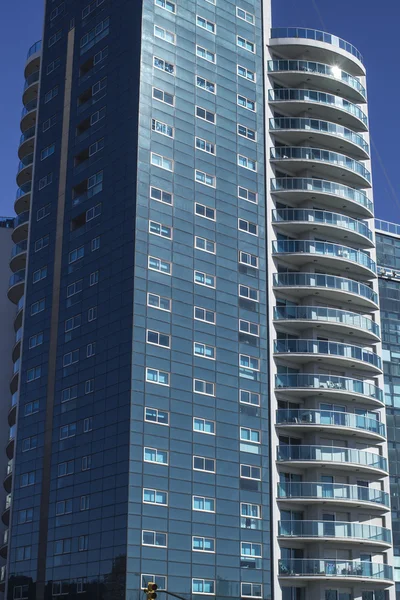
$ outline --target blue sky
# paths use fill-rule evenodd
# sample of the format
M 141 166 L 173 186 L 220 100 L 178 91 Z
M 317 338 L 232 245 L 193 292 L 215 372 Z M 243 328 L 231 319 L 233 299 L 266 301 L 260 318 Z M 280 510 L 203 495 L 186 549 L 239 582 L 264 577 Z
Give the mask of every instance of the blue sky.
M 369 110 L 373 152 L 373 170 L 376 216 L 388 220 L 400 222 L 400 162 L 394 141 L 400 137 L 400 126 L 399 31 L 400 3 L 395 0 L 336 0 L 273 0 L 273 12 L 274 26 L 297 26 L 321 29 L 337 35 L 354 44 L 363 54 L 368 73 Z M 0 25 L 0 70 L 2 77 L 0 100 L 0 113 L 2 117 L 0 143 L 0 179 L 1 183 L 0 202 L 0 216 L 13 215 L 13 203 L 16 191 L 15 176 L 18 162 L 17 151 L 19 136 L 19 119 L 21 108 L 21 92 L 23 84 L 23 71 L 27 49 L 41 36 L 43 5 L 43 0 L 15 0 L 3 4 Z

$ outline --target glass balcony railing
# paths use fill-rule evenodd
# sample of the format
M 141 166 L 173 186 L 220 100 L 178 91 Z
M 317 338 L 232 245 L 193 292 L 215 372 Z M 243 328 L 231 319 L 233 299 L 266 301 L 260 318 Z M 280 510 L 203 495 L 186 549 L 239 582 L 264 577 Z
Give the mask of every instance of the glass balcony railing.
M 321 255 L 327 257 L 339 258 L 344 259 L 366 268 L 376 274 L 376 263 L 365 253 L 346 246 L 335 244 L 328 242 L 321 242 L 314 240 L 275 240 L 273 243 L 273 254 L 306 254 Z
M 365 578 L 377 580 L 393 580 L 393 569 L 388 565 L 364 561 L 350 561 L 330 559 L 281 559 L 279 562 L 279 576 L 289 576 L 293 575 L 310 577 L 317 576 L 338 577 Z
M 40 51 L 42 47 L 42 42 L 43 41 L 39 40 L 29 48 L 27 55 L 27 59 L 28 59 L 34 54 Z
M 316 119 L 293 117 L 278 117 L 276 118 L 270 118 L 270 130 L 273 131 L 290 130 L 311 131 L 329 134 L 346 140 L 358 146 L 367 154 L 369 154 L 369 146 L 362 136 L 347 128 L 331 122 Z
M 16 374 L 20 369 L 20 365 L 21 361 L 19 357 L 14 363 L 13 366 L 13 374 Z
M 40 71 L 38 70 L 34 72 L 25 79 L 24 88 L 25 91 L 30 85 L 39 81 L 39 75 Z
M 345 155 L 327 150 L 307 147 L 294 147 L 285 146 L 281 147 L 274 147 L 270 149 L 270 156 L 271 160 L 305 160 L 316 161 L 343 168 L 350 170 L 364 178 L 369 182 L 371 181 L 371 177 L 370 173 L 363 164 L 350 158 Z
M 372 232 L 364 222 L 336 213 L 326 211 L 310 209 L 278 209 L 272 211 L 272 218 L 274 223 L 297 222 L 306 222 L 330 225 L 352 231 L 365 237 L 372 241 L 373 237 Z
M 17 405 L 18 403 L 18 392 L 14 392 L 16 393 L 12 394 L 11 403 L 11 407 L 13 407 Z M 19 329 L 21 330 L 17 330 L 22 332 L 22 328 Z
M 15 342 L 16 344 L 22 339 L 23 329 L 21 326 L 17 331 L 16 334 L 15 338 Z
M 3 537 L 3 545 L 4 545 L 8 544 L 9 536 L 9 531 L 7 528 L 4 532 Z
M 273 277 L 273 285 L 277 287 L 303 287 L 322 288 L 347 292 L 366 299 L 378 305 L 378 295 L 373 289 L 366 285 L 350 279 L 323 274 L 298 272 L 296 273 L 275 273 Z
M 346 358 L 350 361 L 354 360 L 358 360 L 373 366 L 378 369 L 382 369 L 382 361 L 380 356 L 375 353 L 358 346 L 336 342 L 312 339 L 279 339 L 274 341 L 274 352 L 280 354 L 321 354 L 336 357 Z
M 347 112 L 359 120 L 367 127 L 368 125 L 368 118 L 358 106 L 338 96 L 324 92 L 302 89 L 296 89 L 280 88 L 278 89 L 270 89 L 268 92 L 268 98 L 269 102 L 286 102 L 290 101 L 307 102 L 322 104 L 336 108 L 343 111 Z
M 278 523 L 278 535 L 284 537 L 327 538 L 341 538 L 368 541 L 372 543 L 376 542 L 391 544 L 391 530 L 383 527 L 366 524 L 350 522 L 330 521 L 285 520 Z
M 316 446 L 294 445 L 279 445 L 277 451 L 277 461 L 299 461 L 312 462 L 316 461 L 326 463 L 335 463 L 356 465 L 368 467 L 387 471 L 387 459 L 377 454 L 356 449 L 330 446 Z
M 16 425 L 14 425 L 10 427 L 9 432 L 9 441 L 15 438 L 16 429 Z
M 383 403 L 384 399 L 384 395 L 382 390 L 373 384 L 360 380 L 339 376 L 320 374 L 315 374 L 299 373 L 297 374 L 277 374 L 275 378 L 275 388 L 291 388 L 327 390 L 336 390 L 365 396 Z
M 303 409 L 278 409 L 276 412 L 276 423 L 280 425 L 315 425 L 339 427 L 357 429 L 380 435 L 384 437 L 386 432 L 385 425 L 377 419 L 353 413 L 325 410 Z
M 11 276 L 9 280 L 9 287 L 11 287 L 17 284 L 25 281 L 25 269 L 21 269 L 12 275 Z
M 11 254 L 11 258 L 13 258 L 18 255 L 22 253 L 27 251 L 27 240 L 23 240 L 23 241 L 13 246 Z
M 11 474 L 12 474 L 13 470 L 13 461 L 12 459 L 8 461 L 7 468 L 7 476 Z
M 348 311 L 325 307 L 313 306 L 278 306 L 274 308 L 274 320 L 295 320 L 318 321 L 334 323 L 351 326 L 373 334 L 379 338 L 380 332 L 380 328 L 374 321 L 359 314 Z
M 357 78 L 340 69 L 339 67 L 316 62 L 301 60 L 272 60 L 268 62 L 268 72 L 272 73 L 277 72 L 284 72 L 289 71 L 296 72 L 313 73 L 330 77 L 337 81 L 341 81 L 354 89 L 362 95 L 366 100 L 366 89 Z
M 11 499 L 11 494 L 7 494 L 6 496 L 5 505 L 5 510 L 7 510 L 11 507 L 12 497 Z
M 314 40 L 332 45 L 346 51 L 351 54 L 363 64 L 363 58 L 361 54 L 353 45 L 338 37 L 328 33 L 318 30 L 303 28 L 271 28 L 271 39 L 284 38 L 294 38 Z
M 24 295 L 23 295 L 18 302 L 17 307 L 17 312 L 18 312 L 23 309 L 24 305 L 24 299 L 25 301 Z
M 373 213 L 373 204 L 364 192 L 338 183 L 325 180 L 311 178 L 291 177 L 282 177 L 284 178 L 271 179 L 271 192 L 288 191 L 304 191 L 312 193 L 320 193 L 338 196 L 359 204 L 363 206 Z
M 19 163 L 17 173 L 19 173 L 25 168 L 33 164 L 33 156 L 34 158 L 33 152 L 22 159 Z
M 341 500 L 350 501 L 375 503 L 389 508 L 390 504 L 390 497 L 388 493 L 381 490 L 370 487 L 336 483 L 310 482 L 284 482 L 278 484 L 278 498 L 282 499 L 287 498 L 319 499 L 326 500 L 330 499 L 339 501 Z
M 18 199 L 24 195 L 32 191 L 32 181 L 28 181 L 20 186 L 17 191 L 16 195 L 16 199 Z
M 28 222 L 30 213 L 29 211 L 25 211 L 21 213 L 14 218 L 14 228 L 18 227 L 20 225 Z
M 35 135 L 35 127 L 31 127 L 23 133 L 22 134 L 20 137 L 20 145 L 26 141 L 33 138 Z
M 38 104 L 38 100 L 35 98 L 29 102 L 23 107 L 21 115 L 21 119 L 23 119 L 28 113 L 37 108 Z

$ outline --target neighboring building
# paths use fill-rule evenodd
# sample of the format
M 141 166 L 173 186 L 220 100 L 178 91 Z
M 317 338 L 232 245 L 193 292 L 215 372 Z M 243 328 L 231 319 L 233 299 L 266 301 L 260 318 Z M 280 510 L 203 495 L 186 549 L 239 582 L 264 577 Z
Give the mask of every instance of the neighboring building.
M 399 448 L 400 414 L 400 225 L 376 219 L 376 240 L 378 267 L 383 351 L 382 355 L 384 367 L 386 415 L 387 414 L 391 502 L 394 555 L 394 573 L 396 584 L 396 599 L 400 599 L 400 464 Z
M 42 600 L 55 597 L 137 600 L 148 580 L 179 595 L 284 600 L 386 600 L 392 587 L 392 552 L 385 422 L 364 65 L 356 48 L 331 35 L 300 29 L 270 30 L 270 2 L 259 0 L 144 0 L 95 0 L 87 4 L 72 0 L 67 3 L 46 3 L 44 41 L 31 47 L 26 65 L 16 211 L 14 276 L 8 295 L 20 308 L 17 317 L 25 330 L 13 360 L 22 360 L 11 382 L 11 392 L 18 392 L 17 441 L 13 443 L 12 501 L 2 517 L 11 529 L 5 583 L 9 600 Z

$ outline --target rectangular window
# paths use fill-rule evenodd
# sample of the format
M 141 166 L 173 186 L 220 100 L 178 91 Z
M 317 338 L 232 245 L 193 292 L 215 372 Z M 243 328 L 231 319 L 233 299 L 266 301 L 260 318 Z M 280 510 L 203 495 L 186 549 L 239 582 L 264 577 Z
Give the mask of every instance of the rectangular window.
M 70 318 L 65 321 L 65 332 L 68 332 L 81 326 L 81 315 L 77 315 L 75 316 Z
M 95 54 L 93 58 L 93 64 L 94 66 L 98 64 L 104 60 L 108 57 L 108 46 L 107 46 Z
M 154 4 L 157 6 L 162 8 L 172 13 L 176 13 L 176 7 L 174 3 L 169 0 L 154 0 Z
M 83 424 L 83 432 L 86 433 L 92 431 L 93 420 L 92 417 L 88 417 L 84 419 Z
M 74 462 L 75 461 L 72 460 L 61 463 L 58 464 L 58 477 L 61 477 L 69 475 L 74 473 Z
M 164 465 L 168 465 L 168 452 L 160 450 L 154 448 L 144 447 L 144 461 L 147 462 L 155 463 Z
M 246 138 L 250 140 L 255 142 L 257 136 L 256 131 L 253 130 L 245 126 L 238 124 L 237 127 L 237 131 L 238 135 Z
M 193 456 L 193 470 L 204 471 L 211 473 L 215 473 L 215 459 L 206 458 L 206 457 Z
M 237 17 L 253 25 L 255 24 L 255 19 L 254 15 L 238 7 L 236 7 L 236 13 Z
M 48 43 L 48 47 L 50 47 L 52 46 L 61 39 L 62 35 L 62 31 L 60 28 L 60 30 L 56 32 L 56 33 L 49 37 Z
M 170 262 L 164 261 L 164 260 L 149 256 L 148 259 L 148 268 L 151 270 L 158 271 L 165 274 L 171 275 L 172 270 L 172 266 Z
M 101 139 L 95 142 L 89 146 L 89 157 L 93 156 L 95 154 L 100 151 L 104 148 L 104 138 L 101 138 Z
M 192 578 L 192 594 L 213 595 L 215 594 L 215 581 L 207 579 L 198 579 Z
M 91 176 L 87 179 L 87 183 L 88 195 L 90 197 L 96 194 L 102 190 L 103 175 L 103 171 L 99 171 L 99 172 Z
M 92 86 L 92 96 L 94 96 L 101 92 L 101 91 L 107 87 L 107 77 L 104 78 L 97 82 Z
M 87 551 L 88 549 L 88 544 L 89 540 L 87 535 L 80 535 L 78 539 L 78 551 Z
M 215 553 L 215 538 L 209 538 L 196 536 L 192 536 L 192 551 L 202 552 Z
M 145 421 L 159 424 L 169 426 L 169 412 L 159 409 L 145 407 Z
M 90 456 L 83 456 L 81 462 L 81 471 L 83 471 L 90 470 L 91 468 L 92 457 Z
M 173 95 L 163 91 L 163 90 L 156 88 L 153 87 L 152 93 L 152 97 L 157 100 L 172 106 L 174 105 L 174 97 Z
M 258 268 L 258 257 L 255 255 L 251 254 L 247 252 L 239 251 L 239 263 L 242 264 L 255 268 Z
M 239 354 L 239 364 L 240 368 L 246 369 L 248 370 L 259 371 L 260 369 L 260 360 L 254 357 L 248 356 L 250 355 Z
M 195 306 L 194 309 L 194 319 L 197 320 L 206 322 L 210 324 L 215 325 L 215 312 L 210 310 Z
M 255 44 L 252 42 L 240 36 L 237 36 L 237 46 L 238 46 L 252 53 L 255 53 Z
M 261 438 L 260 431 L 248 428 L 242 427 L 240 427 L 240 439 L 241 441 L 250 442 L 258 444 L 260 444 L 261 440 Z
M 38 187 L 39 191 L 52 183 L 53 179 L 53 173 L 50 173 L 40 179 Z
M 41 366 L 37 366 L 27 370 L 27 382 L 31 382 L 41 377 Z
M 86 222 L 88 222 L 99 216 L 101 213 L 101 204 L 97 204 L 96 206 L 92 207 L 86 211 Z
M 154 25 L 154 36 L 163 40 L 169 43 L 174 44 L 176 43 L 176 38 L 175 34 L 157 25 Z
M 162 189 L 151 186 L 150 189 L 150 198 L 157 201 L 167 204 L 172 205 L 173 203 L 173 198 L 172 194 L 163 190 Z
M 96 27 L 91 30 L 87 33 L 82 36 L 80 42 L 81 54 L 89 49 L 106 36 L 109 32 L 110 18 L 108 17 L 96 25 Z
M 45 309 L 45 299 L 42 299 L 36 302 L 31 305 L 31 316 L 32 316 L 41 312 Z
M 242 582 L 241 585 L 241 597 L 254 598 L 262 598 L 262 586 L 261 584 L 251 583 L 246 583 Z
M 90 510 L 90 498 L 88 495 L 84 495 L 80 497 L 80 511 Z
M 54 154 L 55 150 L 55 144 L 52 144 L 41 151 L 41 160 L 44 160 L 53 154 Z
M 167 492 L 158 490 L 145 488 L 143 491 L 143 503 L 156 504 L 166 506 L 168 505 L 168 496 Z
M 20 487 L 25 487 L 36 484 L 35 483 L 35 471 L 30 471 L 32 472 L 25 473 L 20 476 Z
M 166 576 L 157 575 L 153 574 L 142 574 L 141 577 L 141 586 L 143 589 L 146 588 L 149 582 L 153 582 L 157 585 L 159 590 L 166 590 L 167 588 L 167 580 Z
M 216 94 L 216 84 L 200 76 L 196 75 L 196 86 L 205 90 L 213 94 Z
M 35 251 L 36 252 L 48 246 L 49 244 L 49 235 L 47 235 L 43 237 L 35 241 Z
M 216 116 L 214 112 L 210 111 L 207 110 L 199 106 L 195 106 L 195 113 L 196 117 L 201 119 L 214 124 L 216 123 Z
M 256 172 L 257 170 L 257 163 L 256 161 L 245 156 L 239 154 L 237 157 L 237 162 L 239 166 L 250 170 Z
M 154 531 L 142 530 L 142 545 L 152 546 L 167 547 L 167 534 Z
M 20 546 L 16 548 L 16 561 L 30 560 L 31 558 L 31 546 Z
M 194 417 L 193 420 L 193 430 L 199 432 L 207 434 L 215 435 L 215 421 L 207 420 L 202 418 Z
M 91 273 L 89 277 L 89 286 L 91 287 L 99 283 L 99 273 L 100 272 L 96 271 L 92 273 Z
M 168 171 L 173 172 L 173 169 L 174 165 L 173 160 L 153 152 L 151 154 L 151 164 L 160 168 Z
M 195 170 L 195 181 L 204 185 L 215 188 L 216 186 L 216 177 L 209 174 L 205 172 L 199 170 Z
M 45 266 L 33 272 L 33 283 L 36 283 L 43 279 L 47 277 L 47 266 Z
M 92 252 L 98 250 L 100 247 L 100 236 L 96 236 L 98 237 L 92 239 L 91 242 L 91 250 Z
M 38 439 L 37 436 L 32 436 L 22 440 L 22 452 L 26 452 L 37 448 L 38 443 Z
M 29 416 L 38 412 L 39 412 L 40 405 L 39 404 L 39 400 L 35 400 L 35 401 L 27 403 L 25 406 L 24 414 L 25 416 Z
M 64 500 L 56 502 L 56 516 L 61 516 L 63 515 L 72 513 L 72 499 L 67 499 L 69 500 Z
M 197 137 L 195 139 L 195 145 L 196 149 L 215 155 L 216 153 L 215 144 L 204 139 Z
M 90 380 L 85 381 L 85 384 L 84 388 L 85 394 L 93 393 L 94 391 L 94 380 L 92 379 L 88 379 Z
M 214 498 L 210 498 L 199 496 L 193 496 L 193 502 L 192 507 L 194 511 L 201 511 L 214 513 L 215 511 L 215 500 Z
M 94 0 L 82 10 L 82 19 L 84 19 L 99 6 L 105 2 L 105 0 Z
M 60 427 L 59 438 L 61 440 L 62 440 L 73 437 L 76 435 L 76 423 L 73 423 L 68 425 L 62 426 Z
M 161 296 L 156 294 L 148 293 L 147 296 L 147 305 L 149 306 L 157 309 L 166 311 L 171 312 L 171 299 L 164 297 Z
M 240 513 L 241 517 L 249 517 L 255 519 L 261 519 L 261 506 L 257 504 L 245 503 L 241 503 L 240 508 Z
M 56 115 L 53 115 L 52 117 L 43 122 L 42 127 L 42 131 L 45 132 L 55 125 L 57 121 L 57 119 Z M 39 183 L 39 190 L 40 188 L 40 181 Z
M 171 138 L 174 138 L 174 128 L 171 126 L 167 124 L 156 119 L 152 119 L 151 121 L 151 125 L 152 131 Z
M 41 332 L 39 333 L 34 335 L 29 338 L 29 349 L 35 348 L 43 343 L 43 332 Z
M 251 465 L 247 465 L 241 464 L 240 467 L 240 477 L 243 478 L 262 481 L 261 480 L 261 471 L 260 467 L 258 467 Z
M 71 551 L 71 540 L 72 539 L 68 538 L 66 539 L 58 540 L 54 542 L 54 553 L 55 555 L 59 555 L 72 552 Z
M 58 85 L 54 87 L 45 94 L 44 99 L 45 104 L 49 102 L 55 97 L 58 95 L 59 88 Z
M 196 21 L 197 26 L 207 30 L 208 31 L 214 34 L 216 33 L 216 27 L 215 23 L 212 22 L 198 15 L 197 14 Z
M 256 102 L 248 98 L 238 94 L 237 97 L 237 102 L 238 106 L 240 106 L 248 110 L 255 112 L 256 110 Z
M 213 288 L 215 288 L 215 277 L 206 273 L 198 271 L 194 271 L 194 283 L 208 287 Z
M 215 396 L 215 384 L 204 380 L 194 379 L 193 384 L 193 392 L 201 394 L 211 396 Z
M 241 320 L 240 318 L 239 323 L 239 332 L 254 336 L 259 337 L 259 325 L 256 323 L 250 322 L 246 320 Z
M 147 367 L 146 370 L 146 381 L 150 383 L 154 383 L 160 385 L 169 386 L 169 381 L 170 375 L 168 372 L 160 371 L 160 370 Z
M 147 330 L 147 336 L 146 334 L 147 343 L 168 348 L 170 348 L 170 336 L 156 331 L 151 330 Z
M 201 46 L 197 45 L 196 48 L 196 55 L 210 62 L 215 64 L 216 62 L 216 57 L 215 53 L 212 52 L 205 48 Z
M 212 241 L 205 238 L 200 237 L 196 236 L 195 239 L 195 248 L 209 253 L 215 254 L 216 250 L 215 245 L 216 247 L 215 242 Z
M 238 197 L 245 200 L 256 204 L 257 202 L 257 193 L 246 188 L 238 186 Z
M 244 219 L 238 219 L 238 229 L 247 233 L 257 236 L 258 234 L 258 226 L 254 223 L 251 222 Z
M 79 361 L 79 349 L 66 353 L 63 357 L 63 367 L 66 367 Z
M 213 209 L 204 205 L 197 203 L 195 203 L 195 214 L 202 217 L 215 221 L 216 219 L 216 213 L 215 209 Z
M 97 307 L 92 307 L 88 309 L 88 323 L 97 319 Z
M 98 122 L 99 121 L 105 118 L 106 114 L 106 107 L 102 107 L 102 108 L 94 113 L 90 116 L 90 126 L 92 126 Z
M 75 385 L 68 388 L 63 389 L 61 393 L 61 402 L 63 403 L 77 398 L 78 395 L 77 390 L 77 385 Z
M 154 56 L 153 59 L 153 64 L 154 68 L 161 70 L 169 74 L 174 75 L 175 75 L 175 65 L 166 61 L 163 59 Z
M 249 404 L 253 406 L 260 406 L 260 395 L 257 393 L 251 392 L 247 390 L 240 390 L 239 395 L 239 399 L 240 403 L 247 404 Z
M 193 351 L 194 355 L 213 360 L 215 360 L 216 356 L 215 346 L 212 346 L 196 342 L 194 342 Z
M 15 586 L 13 592 L 13 600 L 28 600 L 28 592 L 29 588 L 28 585 L 18 585 L 20 586 Z
M 71 264 L 79 260 L 84 257 L 84 246 L 78 247 L 80 248 L 75 249 L 69 253 L 69 264 Z
M 94 356 L 96 352 L 96 343 L 94 342 L 87 344 L 86 349 L 86 357 L 88 358 Z
M 50 209 L 51 205 L 47 203 L 45 207 L 44 205 L 41 209 L 40 207 L 36 213 L 36 221 L 40 221 L 46 217 L 50 214 Z
M 33 508 L 27 508 L 29 509 L 25 509 L 18 511 L 18 524 L 22 524 L 30 522 L 34 521 L 33 520 Z M 14 597 L 15 599 L 15 594 Z
M 163 237 L 168 239 L 172 239 L 172 228 L 170 227 L 154 221 L 149 221 L 149 233 Z

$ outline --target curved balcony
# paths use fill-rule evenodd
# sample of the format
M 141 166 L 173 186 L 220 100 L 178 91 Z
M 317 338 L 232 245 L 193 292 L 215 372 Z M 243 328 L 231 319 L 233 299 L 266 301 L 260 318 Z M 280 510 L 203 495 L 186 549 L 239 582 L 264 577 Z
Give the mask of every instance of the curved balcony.
M 32 153 L 23 158 L 20 162 L 18 166 L 16 181 L 18 186 L 20 187 L 25 184 L 32 180 L 33 162 L 34 154 Z
M 386 436 L 386 430 L 385 425 L 376 419 L 353 413 L 323 410 L 307 409 L 278 409 L 276 412 L 276 427 L 299 431 L 308 431 L 311 429 L 321 432 L 326 430 L 339 432 L 345 430 L 354 435 L 364 438 L 372 438 L 380 441 L 384 441 Z
M 13 374 L 10 381 L 10 390 L 13 395 L 18 392 L 19 381 L 19 377 L 20 359 L 17 359 L 13 366 Z
M 30 206 L 31 195 L 32 187 L 32 181 L 29 181 L 24 184 L 17 190 L 16 197 L 14 204 L 14 209 L 17 215 L 21 213 L 29 210 Z
M 12 484 L 13 466 L 13 459 L 8 461 L 6 477 L 4 478 L 3 483 L 4 488 L 9 494 L 11 491 Z
M 314 503 L 327 503 L 357 507 L 367 507 L 370 509 L 376 509 L 387 512 L 390 508 L 390 495 L 382 490 L 369 487 L 345 484 L 314 482 L 289 482 L 278 484 L 278 499 L 282 502 L 303 502 L 307 504 Z
M 38 87 L 40 71 L 39 69 L 34 71 L 25 79 L 23 95 L 22 99 L 24 105 L 36 98 L 38 94 Z
M 286 234 L 292 234 L 299 235 L 311 231 L 325 231 L 327 235 L 360 244 L 364 247 L 373 247 L 374 243 L 373 239 L 373 235 L 367 224 L 362 221 L 337 213 L 326 211 L 310 209 L 289 209 L 278 209 L 272 211 L 272 223 L 280 227 Z
M 274 307 L 274 314 L 273 319 L 277 330 L 281 330 L 288 333 L 293 333 L 314 327 L 319 328 L 323 327 L 323 331 L 331 331 L 338 334 L 346 334 L 350 335 L 357 334 L 357 337 L 376 342 L 380 341 L 380 328 L 374 321 L 359 314 L 348 311 L 325 307 L 313 306 L 280 306 Z
M 302 60 L 270 60 L 268 63 L 268 72 L 273 75 L 275 80 L 281 85 L 285 87 L 293 86 L 298 87 L 306 82 L 318 89 L 322 88 L 327 91 L 333 93 L 338 93 L 357 103 L 365 103 L 367 95 L 366 90 L 359 80 L 337 66 L 333 66 L 327 64 Z
M 288 146 L 305 144 L 314 145 L 309 142 L 317 141 L 328 147 L 333 151 L 344 152 L 355 159 L 368 160 L 369 156 L 369 146 L 362 136 L 349 129 L 338 124 L 317 119 L 285 117 L 278 117 L 269 119 L 270 132 L 276 135 Z
M 290 200 L 294 202 L 303 202 L 306 200 L 316 200 L 324 204 L 357 212 L 361 216 L 365 216 L 369 217 L 373 216 L 373 203 L 364 192 L 354 188 L 331 181 L 312 178 L 294 177 L 283 177 L 281 178 L 271 179 L 271 193 L 285 201 Z
M 21 160 L 25 158 L 28 154 L 32 154 L 34 150 L 35 140 L 35 132 L 36 130 L 34 126 L 33 126 L 21 134 L 20 140 L 20 144 L 18 150 L 18 155 Z
M 9 459 L 13 458 L 14 454 L 15 437 L 16 425 L 15 425 L 11 427 L 10 428 L 8 441 L 6 447 L 6 452 L 7 456 Z
M 391 584 L 393 580 L 393 569 L 388 565 L 364 561 L 350 561 L 330 559 L 279 559 L 279 577 L 286 579 L 294 578 L 299 579 L 337 579 L 345 581 L 368 581 L 372 580 L 377 583 L 381 583 L 385 585 Z
M 12 238 L 15 243 L 19 243 L 24 240 L 27 239 L 28 235 L 29 222 L 30 212 L 28 211 L 24 211 L 15 217 L 14 222 L 14 229 L 12 233 Z
M 286 292 L 297 298 L 313 295 L 332 300 L 346 301 L 375 311 L 378 307 L 378 295 L 372 288 L 367 285 L 351 279 L 329 275 L 315 273 L 293 272 L 291 273 L 275 273 L 273 276 L 273 286 L 275 290 Z
M 23 311 L 24 305 L 24 296 L 22 296 L 19 301 L 17 305 L 17 310 L 16 315 L 14 321 L 14 331 L 17 332 L 22 326 Z
M 365 70 L 363 66 L 363 58 L 361 54 L 353 45 L 338 37 L 323 31 L 311 29 L 290 27 L 288 28 L 271 28 L 271 34 L 270 45 L 278 47 L 289 58 L 297 58 L 301 52 L 307 51 L 308 57 L 329 64 L 340 64 L 350 72 L 360 76 L 365 75 Z
M 8 551 L 9 532 L 9 528 L 4 531 L 2 543 L 0 547 L 0 556 L 7 559 Z
M 272 244 L 273 253 L 274 257 L 284 260 L 292 266 L 300 267 L 310 263 L 318 263 L 318 267 L 327 269 L 334 268 L 340 271 L 350 271 L 356 275 L 368 278 L 373 278 L 376 274 L 376 264 L 367 254 L 350 247 L 340 245 L 328 242 L 321 242 L 314 240 L 275 240 Z
M 324 364 L 350 368 L 356 368 L 359 370 L 365 370 L 371 373 L 378 374 L 382 373 L 382 361 L 379 355 L 360 346 L 353 345 L 336 342 L 313 339 L 279 339 L 274 341 L 274 352 L 275 356 L 284 358 L 286 362 L 293 362 L 297 365 L 316 361 L 320 362 L 323 360 Z
M 21 352 L 21 343 L 22 339 L 23 329 L 21 326 L 17 331 L 16 333 L 16 337 L 14 346 L 12 352 L 12 359 L 14 363 L 20 356 Z
M 392 538 L 390 529 L 378 526 L 353 522 L 334 521 L 294 520 L 278 521 L 278 538 L 299 538 L 303 541 L 325 540 L 330 542 L 335 541 L 343 543 L 347 542 L 375 546 L 381 546 L 390 547 Z
M 10 263 L 10 267 L 13 272 L 15 272 L 25 268 L 26 264 L 27 244 L 27 240 L 24 240 L 18 244 L 14 245 L 12 249 Z
M 10 428 L 14 426 L 16 422 L 16 410 L 18 402 L 18 393 L 14 393 L 12 396 L 11 401 L 11 406 L 8 415 L 8 423 L 10 426 Z
M 300 171 L 304 171 L 304 169 L 313 169 L 316 177 L 326 180 L 344 178 L 350 186 L 371 187 L 371 174 L 362 163 L 354 160 L 344 154 L 334 152 L 324 149 L 294 146 L 278 146 L 270 149 L 270 160 L 278 166 L 289 169 L 295 176 Z
M 41 56 L 42 44 L 41 40 L 39 40 L 29 48 L 27 55 L 27 61 L 25 67 L 25 78 L 27 78 L 33 73 L 39 69 Z
M 21 269 L 21 270 L 15 273 L 10 277 L 9 282 L 9 288 L 7 294 L 9 299 L 15 304 L 17 304 L 19 300 L 22 296 L 24 292 L 25 280 L 25 269 Z
M 315 445 L 311 446 L 299 445 L 280 445 L 277 449 L 277 461 L 281 463 L 290 463 L 307 468 L 315 468 L 316 465 L 323 466 L 329 465 L 330 468 L 337 468 L 341 470 L 346 470 L 350 469 L 354 472 L 377 472 L 386 476 L 388 470 L 386 458 L 377 454 L 352 448 L 344 448 L 332 446 L 319 446 Z
M 21 117 L 20 127 L 22 132 L 24 132 L 32 127 L 36 125 L 36 119 L 38 103 L 38 99 L 34 99 L 26 104 L 22 110 Z
M 310 117 L 334 122 L 339 121 L 341 125 L 357 130 L 364 131 L 368 131 L 368 119 L 364 112 L 356 105 L 338 96 L 314 90 L 286 88 L 270 89 L 268 92 L 268 100 L 271 105 L 276 107 L 281 110 L 288 116 L 300 116 L 306 110 L 310 112 Z
M 275 377 L 275 392 L 278 398 L 289 398 L 293 396 L 297 399 L 304 398 L 318 397 L 330 401 L 338 401 L 359 402 L 363 404 L 380 407 L 384 407 L 384 397 L 383 390 L 368 382 L 361 380 L 338 376 L 317 373 L 313 374 L 303 373 L 295 374 L 277 374 Z
M 4 510 L 2 514 L 2 521 L 5 525 L 9 525 L 10 514 L 11 504 L 11 493 L 6 496 L 5 506 Z

